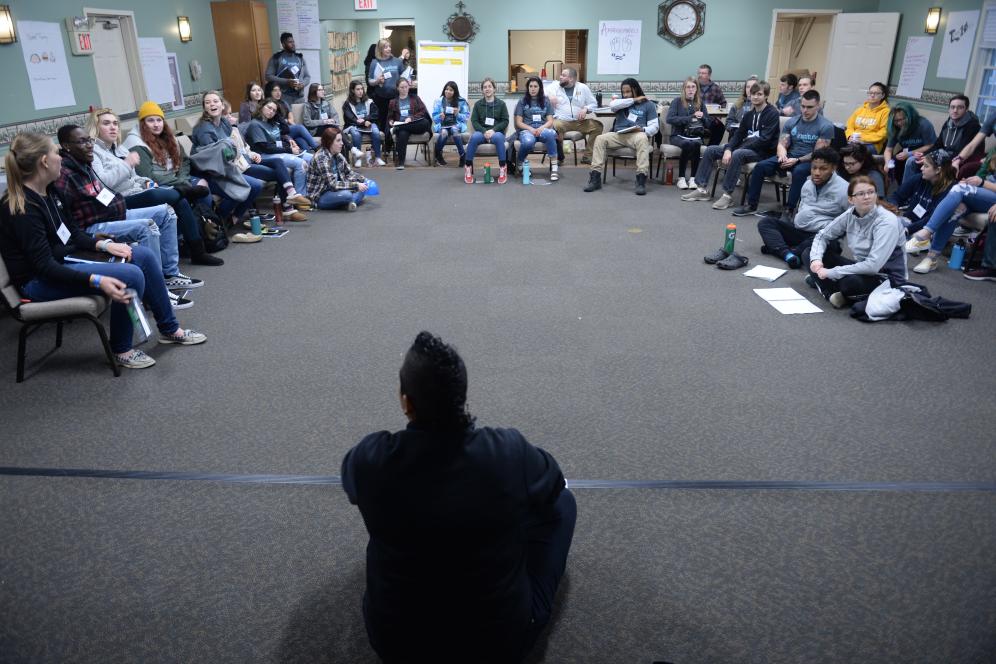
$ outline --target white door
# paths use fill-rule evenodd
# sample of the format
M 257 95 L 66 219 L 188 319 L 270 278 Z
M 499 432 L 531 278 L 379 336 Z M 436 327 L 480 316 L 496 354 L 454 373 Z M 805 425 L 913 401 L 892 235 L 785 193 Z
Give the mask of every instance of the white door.
M 778 19 L 776 23 L 772 42 L 769 67 L 767 74 L 767 79 L 770 83 L 776 95 L 778 89 L 777 82 L 788 69 L 794 32 L 794 21 L 789 19 Z
M 92 32 L 92 42 L 94 50 L 92 57 L 102 106 L 110 108 L 118 115 L 133 112 L 137 110 L 126 54 L 120 21 L 116 18 L 104 18 L 98 17 Z
M 825 77 L 819 89 L 825 101 L 824 113 L 827 118 L 836 123 L 845 123 L 852 112 L 866 100 L 868 86 L 876 81 L 887 83 L 892 61 L 900 17 L 900 13 L 842 13 L 835 16 L 831 37 Z

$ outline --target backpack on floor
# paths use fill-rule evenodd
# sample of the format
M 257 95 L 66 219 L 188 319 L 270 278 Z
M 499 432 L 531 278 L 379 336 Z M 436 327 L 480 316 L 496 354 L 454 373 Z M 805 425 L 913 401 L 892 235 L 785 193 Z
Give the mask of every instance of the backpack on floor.
M 210 253 L 215 253 L 225 249 L 229 244 L 229 239 L 223 221 L 216 213 L 213 209 L 210 209 L 203 205 L 197 205 L 195 211 L 199 220 L 199 230 L 205 246 L 205 250 Z
M 968 247 L 962 268 L 965 272 L 981 268 L 984 251 L 988 233 L 988 223 L 987 227 L 980 232 L 972 241 L 968 243 Z

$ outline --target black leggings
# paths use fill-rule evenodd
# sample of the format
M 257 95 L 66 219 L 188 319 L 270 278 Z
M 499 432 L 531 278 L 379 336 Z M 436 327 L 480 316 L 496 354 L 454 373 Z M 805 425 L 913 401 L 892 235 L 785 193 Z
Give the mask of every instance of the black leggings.
M 679 159 L 678 176 L 685 177 L 686 171 L 686 166 L 690 163 L 691 167 L 690 176 L 694 176 L 698 169 L 701 153 L 702 141 L 689 139 L 678 136 L 671 136 L 671 143 L 681 149 L 681 154 Z
M 821 279 L 810 270 L 810 248 L 803 253 L 803 262 L 810 274 L 816 281 L 818 290 L 827 300 L 835 292 L 840 292 L 851 302 L 863 300 L 888 277 L 884 274 L 873 274 L 846 275 L 837 280 L 829 279 Z M 840 252 L 839 244 L 831 243 L 826 249 L 822 258 L 822 262 L 825 268 L 829 269 L 835 267 L 854 264 L 856 261 L 844 257 Z M 903 246 L 896 249 L 902 250 Z
M 404 165 L 406 160 L 407 146 L 410 135 L 430 132 L 431 126 L 427 117 L 407 123 L 394 125 L 394 137 L 396 144 L 396 163 L 399 165 Z

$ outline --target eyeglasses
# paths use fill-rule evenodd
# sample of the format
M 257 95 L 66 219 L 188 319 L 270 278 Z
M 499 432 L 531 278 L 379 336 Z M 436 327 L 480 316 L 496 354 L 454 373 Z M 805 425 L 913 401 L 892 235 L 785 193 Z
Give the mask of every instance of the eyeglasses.
M 884 95 L 881 91 L 873 90 L 869 90 L 867 93 L 868 96 L 873 97 L 880 97 Z
M 94 139 L 89 137 L 71 141 L 67 141 L 68 143 L 82 146 L 91 145 L 94 143 Z
M 855 191 L 852 195 L 852 197 L 857 198 L 864 198 L 873 197 L 877 195 L 877 191 L 873 189 L 871 190 Z
M 853 160 L 849 160 L 845 159 L 844 161 L 843 159 L 843 165 L 847 167 L 851 167 L 855 166 L 860 165 L 860 162 Z

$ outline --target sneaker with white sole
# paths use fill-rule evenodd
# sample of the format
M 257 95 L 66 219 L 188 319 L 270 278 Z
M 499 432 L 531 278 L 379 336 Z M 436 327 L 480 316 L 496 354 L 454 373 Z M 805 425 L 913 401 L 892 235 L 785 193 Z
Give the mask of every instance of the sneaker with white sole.
M 848 300 L 841 292 L 837 291 L 832 294 L 828 299 L 829 303 L 835 308 L 840 309 L 844 307 L 848 304 Z
M 170 276 L 165 276 L 164 279 L 167 289 L 177 289 L 182 290 L 200 287 L 205 283 L 201 279 L 193 278 L 178 272 L 177 274 Z
M 682 201 L 707 201 L 711 199 L 709 192 L 703 188 L 697 188 L 690 192 L 680 196 Z
M 693 187 L 688 182 L 685 177 L 679 177 L 676 183 L 677 188 L 684 190 Z
M 717 201 L 713 203 L 712 208 L 716 210 L 724 210 L 728 208 L 732 205 L 733 201 L 732 196 L 728 193 L 724 193 Z
M 132 349 L 126 353 L 115 355 L 115 363 L 122 368 L 135 369 L 141 369 L 151 367 L 156 363 L 155 360 L 139 349 Z
M 919 238 L 915 235 L 905 243 L 905 252 L 911 254 L 916 254 L 929 249 L 932 240 Z
M 926 274 L 937 269 L 939 262 L 937 258 L 928 256 L 922 259 L 913 269 L 913 271 L 919 274 Z
M 177 310 L 191 308 L 194 304 L 192 300 L 188 299 L 173 291 L 167 291 L 171 302 L 172 309 Z
M 357 203 L 353 201 L 350 201 L 347 206 L 346 208 L 348 212 L 353 212 L 357 210 Z
M 188 328 L 184 330 L 178 329 L 176 333 L 170 335 L 160 334 L 159 343 L 164 344 L 195 345 L 206 342 L 207 338 L 203 333 L 200 333 Z
M 552 181 L 558 181 L 560 176 L 558 171 L 559 167 L 558 163 L 551 164 L 550 179 Z
M 387 165 L 385 161 L 384 160 L 380 158 L 376 158 L 375 161 L 376 166 L 381 167 L 382 167 Z

